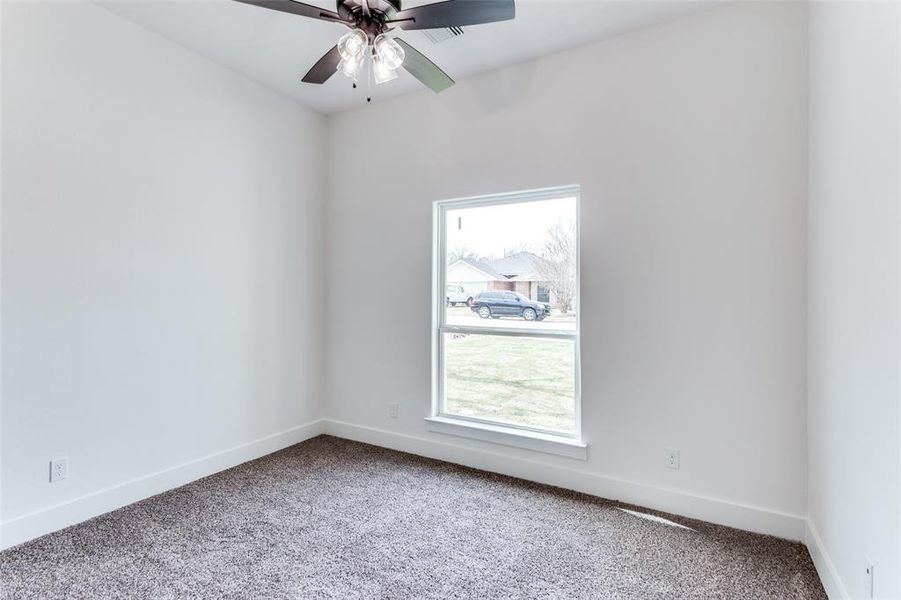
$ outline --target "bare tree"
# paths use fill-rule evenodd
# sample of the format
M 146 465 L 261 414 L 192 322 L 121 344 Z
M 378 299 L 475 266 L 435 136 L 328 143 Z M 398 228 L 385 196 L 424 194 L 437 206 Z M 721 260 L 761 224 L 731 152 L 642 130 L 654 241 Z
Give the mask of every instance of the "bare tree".
M 450 251 L 449 249 L 447 256 L 449 265 L 455 263 L 457 260 L 464 259 L 472 260 L 478 262 L 491 261 L 492 257 L 479 254 L 479 253 L 468 248 L 464 245 L 459 245 Z
M 531 252 L 531 247 L 529 243 L 524 242 L 520 242 L 509 247 L 505 247 L 503 254 L 505 258 L 518 254 L 526 252 Z
M 575 221 L 561 221 L 548 228 L 542 255 L 543 260 L 538 262 L 537 266 L 538 274 L 549 289 L 556 297 L 557 308 L 566 315 L 573 309 L 576 289 L 576 264 L 577 246 Z

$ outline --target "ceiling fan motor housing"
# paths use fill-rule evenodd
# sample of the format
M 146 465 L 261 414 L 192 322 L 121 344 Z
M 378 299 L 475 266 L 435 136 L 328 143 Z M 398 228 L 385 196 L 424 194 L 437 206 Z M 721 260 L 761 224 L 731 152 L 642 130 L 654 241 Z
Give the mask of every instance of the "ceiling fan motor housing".
M 368 16 L 359 0 L 337 0 L 337 11 L 341 18 L 355 23 L 355 27 L 365 32 L 371 43 L 376 37 L 390 28 L 386 22 L 392 20 L 400 8 L 400 0 L 368 0 Z

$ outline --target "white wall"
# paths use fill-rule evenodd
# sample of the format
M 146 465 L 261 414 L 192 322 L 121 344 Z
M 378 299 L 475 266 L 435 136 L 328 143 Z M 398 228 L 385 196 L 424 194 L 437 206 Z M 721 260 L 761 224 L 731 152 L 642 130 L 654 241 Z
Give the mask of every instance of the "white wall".
M 2 145 L 2 371 L 2 516 L 8 544 L 43 528 L 90 516 L 91 512 L 197 475 L 295 438 L 290 433 L 211 461 L 209 455 L 298 427 L 322 416 L 324 164 L 325 119 L 90 3 L 2 3 L 3 132 Z M 68 455 L 70 476 L 66 482 L 48 484 L 48 459 Z M 129 481 L 204 457 L 206 461 L 141 487 Z M 83 507 L 58 520 L 39 511 L 75 500 Z M 107 488 L 125 483 L 133 486 L 125 494 Z
M 899 266 L 899 193 L 901 82 L 901 9 L 895 3 L 813 3 L 810 10 L 809 173 L 809 514 L 812 527 L 811 545 L 820 572 L 835 596 L 868 597 L 865 569 L 867 557 L 875 563 L 875 598 L 901 598 L 901 554 L 899 455 L 901 444 L 899 437 Z
M 710 519 L 800 539 L 806 510 L 805 419 L 806 12 L 804 5 L 749 3 L 724 7 L 464 81 L 438 97 L 427 91 L 332 117 L 327 244 L 328 285 L 327 383 L 328 413 L 342 434 L 629 499 Z M 430 403 L 430 258 L 433 200 L 576 183 L 582 185 L 582 354 L 584 435 L 590 446 L 588 463 L 461 440 L 427 432 L 423 420 Z M 682 470 L 664 469 L 664 448 L 681 448 Z M 360 289 L 373 298 L 391 298 L 376 311 L 359 309 Z M 366 160 L 346 162 L 346 148 L 367 149 Z M 400 419 L 388 419 L 388 402 L 400 402 Z M 399 271 L 410 274 L 400 280 L 386 275 Z M 373 129 L 385 137 L 374 146 Z
M 323 392 L 334 432 L 657 506 L 730 524 L 792 536 L 809 507 L 817 563 L 833 593 L 863 596 L 865 556 L 876 562 L 878 597 L 901 596 L 899 539 L 898 256 L 899 6 L 813 4 L 808 48 L 804 6 L 752 4 L 725 7 L 465 81 L 439 97 L 427 91 L 331 118 L 329 135 L 323 119 L 93 5 L 3 2 L 2 7 L 3 112 L 2 177 L 2 524 L 42 521 L 61 506 L 191 461 L 301 426 L 324 415 Z M 586 463 L 443 437 L 424 430 L 429 401 L 431 200 L 571 183 L 583 187 L 583 423 L 591 454 Z M 367 146 L 381 122 L 394 152 L 372 152 L 347 175 L 341 148 Z M 374 314 L 355 309 L 360 291 L 402 303 Z M 47 460 L 63 455 L 70 457 L 70 480 L 47 484 Z M 682 448 L 682 470 L 664 470 L 662 452 L 668 445 Z M 809 278 L 809 360 L 805 360 L 805 278 Z M 809 141 L 806 123 L 807 49 L 811 68 Z M 806 142 L 810 145 L 810 207 L 806 206 Z M 400 402 L 400 419 L 388 419 L 387 403 Z M 330 173 L 329 207 L 323 208 L 325 169 Z M 809 370 L 809 414 L 805 414 L 805 363 Z M 805 460 L 809 416 L 809 480 Z

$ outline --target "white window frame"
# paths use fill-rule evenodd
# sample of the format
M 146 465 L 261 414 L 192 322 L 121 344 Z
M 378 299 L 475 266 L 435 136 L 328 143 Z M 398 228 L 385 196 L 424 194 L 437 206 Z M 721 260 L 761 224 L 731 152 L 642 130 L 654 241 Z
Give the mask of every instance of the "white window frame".
M 581 317 L 580 296 L 580 187 L 575 185 L 483 196 L 435 201 L 433 209 L 432 347 L 432 395 L 427 427 L 430 431 L 585 460 L 588 446 L 583 442 L 581 430 L 580 321 Z M 575 330 L 535 330 L 524 327 L 463 326 L 446 324 L 446 219 L 448 210 L 508 204 L 515 204 L 575 197 L 576 207 L 576 241 L 577 245 L 575 310 L 576 317 Z M 572 340 L 574 348 L 574 428 L 572 433 L 558 432 L 443 412 L 444 396 L 444 336 L 448 333 L 466 333 L 471 334 Z

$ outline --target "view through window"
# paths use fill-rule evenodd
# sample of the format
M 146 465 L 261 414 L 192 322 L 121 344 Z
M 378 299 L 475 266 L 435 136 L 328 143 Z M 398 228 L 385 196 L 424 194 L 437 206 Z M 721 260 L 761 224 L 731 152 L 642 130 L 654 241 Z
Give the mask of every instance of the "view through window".
M 439 286 L 437 347 L 437 406 L 439 415 L 572 436 L 578 435 L 578 188 L 562 189 L 438 203 L 438 250 Z

